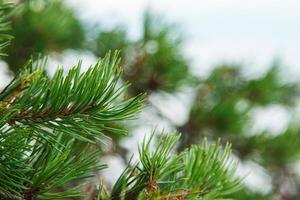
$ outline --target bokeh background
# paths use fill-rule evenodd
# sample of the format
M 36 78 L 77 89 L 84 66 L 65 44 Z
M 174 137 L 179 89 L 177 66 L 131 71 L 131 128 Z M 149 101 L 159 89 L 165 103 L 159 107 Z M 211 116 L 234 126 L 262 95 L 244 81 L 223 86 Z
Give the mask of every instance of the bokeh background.
M 112 136 L 115 142 L 105 147 L 101 159 L 109 164 L 109 168 L 99 175 L 109 185 L 113 184 L 124 168 L 132 154 L 137 155 L 137 143 L 154 130 L 158 134 L 163 130 L 167 132 L 176 130 L 182 133 L 182 141 L 178 148 L 178 152 L 194 143 L 200 143 L 205 136 L 212 141 L 221 139 L 224 143 L 228 141 L 232 143 L 235 159 L 239 160 L 238 176 L 244 177 L 244 188 L 234 196 L 238 199 L 271 199 L 294 200 L 300 199 L 300 156 L 299 95 L 300 71 L 298 55 L 300 51 L 300 3 L 295 0 L 278 1 L 274 0 L 254 1 L 223 0 L 199 1 L 187 0 L 183 1 L 175 0 L 132 0 L 128 1 L 106 0 L 18 0 L 16 9 L 11 15 L 11 34 L 15 37 L 7 50 L 8 56 L 4 57 L 0 66 L 0 88 L 3 88 L 26 63 L 31 56 L 35 58 L 40 53 L 48 56 L 47 72 L 52 75 L 58 67 L 70 68 L 82 60 L 83 70 L 93 64 L 110 50 L 121 50 L 123 73 L 121 84 L 128 81 L 132 84 L 128 91 L 129 96 L 146 93 L 146 105 L 137 120 L 115 126 L 125 126 L 129 131 L 129 136 Z

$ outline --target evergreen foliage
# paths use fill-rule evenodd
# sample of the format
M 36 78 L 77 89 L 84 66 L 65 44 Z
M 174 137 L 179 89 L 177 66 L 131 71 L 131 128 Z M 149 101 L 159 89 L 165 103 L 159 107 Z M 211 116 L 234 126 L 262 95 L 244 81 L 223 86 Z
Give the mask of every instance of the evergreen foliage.
M 107 166 L 98 162 L 100 154 L 99 146 L 103 146 L 108 138 L 106 134 L 123 134 L 127 131 L 120 129 L 116 129 L 112 124 L 133 118 L 141 109 L 143 101 L 143 95 L 126 98 L 125 92 L 128 84 L 118 84 L 121 76 L 120 60 L 117 52 L 112 55 L 109 53 L 86 71 L 81 73 L 80 63 L 68 71 L 65 76 L 62 69 L 58 69 L 53 77 L 49 77 L 45 71 L 45 59 L 30 60 L 25 67 L 0 93 L 0 199 L 20 199 L 24 200 L 43 199 L 64 199 L 75 197 L 86 196 L 84 192 L 80 190 L 80 185 L 66 187 L 69 183 L 95 176 L 98 171 Z M 140 146 L 140 162 L 130 167 L 123 173 L 111 192 L 110 199 L 157 199 L 176 199 L 181 197 L 191 199 L 212 199 L 229 195 L 237 190 L 239 186 L 239 179 L 233 177 L 236 165 L 231 161 L 230 148 L 229 144 L 222 150 L 220 143 L 212 144 L 204 143 L 200 146 L 193 146 L 177 155 L 173 151 L 179 138 L 176 134 L 170 134 L 159 138 L 154 151 L 150 150 L 150 143 L 153 139 L 153 135 Z M 107 193 L 102 193 L 100 189 L 97 199 L 107 198 Z M 5 44 L 6 35 L 0 35 L 0 40 Z M 7 25 L 5 21 L 1 26 Z
M 175 143 L 178 143 L 180 137 L 176 134 L 172 134 L 165 136 L 163 133 L 158 139 L 154 151 L 150 150 L 153 133 L 149 140 L 144 140 L 139 149 L 139 162 L 126 169 L 114 186 L 112 192 L 111 199 L 212 199 L 223 198 L 239 189 L 239 184 L 240 180 L 234 177 L 235 168 L 236 164 L 231 160 L 230 153 L 230 145 L 227 144 L 224 149 L 220 149 L 220 143 L 213 144 L 209 144 L 205 140 L 201 146 L 192 146 L 178 155 L 174 154 Z
M 8 20 L 7 21 L 8 16 L 6 14 L 11 7 L 11 5 L 7 3 L 0 2 L 1 3 L 0 12 L 0 56 L 7 55 L 3 53 L 3 49 L 9 44 L 9 40 L 13 37 L 11 35 L 7 34 L 7 32 L 10 28 L 10 26 Z
M 242 65 L 222 64 L 216 67 L 207 77 L 195 78 L 189 70 L 189 61 L 182 53 L 182 39 L 175 26 L 166 23 L 149 12 L 145 13 L 142 23 L 142 36 L 135 40 L 129 39 L 126 27 L 115 27 L 110 30 L 99 30 L 95 36 L 86 41 L 86 29 L 90 32 L 96 31 L 87 28 L 77 18 L 75 12 L 62 1 L 50 0 L 21 1 L 20 8 L 6 17 L 2 13 L 7 13 L 9 7 L 5 6 L 1 10 L 1 49 L 7 45 L 11 37 L 6 35 L 8 25 L 4 19 L 11 19 L 12 31 L 15 38 L 7 50 L 9 57 L 3 57 L 9 64 L 11 69 L 15 72 L 22 68 L 30 54 L 38 52 L 60 52 L 69 48 L 86 48 L 98 56 L 105 58 L 84 74 L 79 73 L 80 64 L 70 71 L 67 79 L 60 69 L 53 78 L 48 77 L 42 68 L 43 61 L 33 60 L 28 65 L 1 94 L 1 117 L 2 135 L 0 155 L 4 155 L 2 165 L 4 174 L 0 186 L 2 194 L 14 193 L 16 198 L 25 194 L 29 195 L 28 186 L 36 188 L 31 177 L 37 177 L 46 167 L 49 173 L 57 174 L 50 182 L 48 186 L 39 191 L 37 199 L 66 197 L 79 195 L 80 189 L 70 189 L 64 194 L 52 189 L 61 186 L 71 180 L 77 179 L 73 172 L 63 182 L 61 177 L 73 166 L 83 178 L 104 167 L 88 155 L 99 155 L 98 147 L 102 148 L 109 135 L 115 142 L 125 131 L 122 121 L 132 117 L 140 109 L 142 98 L 139 94 L 145 92 L 149 95 L 163 91 L 171 94 L 186 86 L 197 86 L 196 97 L 186 123 L 182 125 L 171 124 L 182 133 L 180 141 L 176 135 L 159 138 L 164 144 L 156 147 L 157 152 L 166 151 L 163 155 L 151 152 L 148 143 L 155 139 L 146 140 L 140 147 L 140 161 L 131 163 L 111 190 L 106 190 L 104 184 L 99 188 L 98 199 L 120 199 L 132 196 L 143 199 L 151 198 L 174 199 L 178 198 L 203 199 L 223 198 L 224 181 L 219 178 L 219 187 L 213 184 L 208 193 L 197 193 L 197 197 L 192 196 L 200 187 L 203 182 L 193 185 L 181 175 L 186 172 L 183 163 L 188 163 L 196 154 L 201 157 L 207 152 L 211 152 L 211 145 L 205 144 L 203 138 L 208 138 L 209 144 L 221 138 L 232 143 L 233 151 L 241 162 L 250 161 L 259 164 L 271 179 L 271 190 L 263 194 L 246 187 L 230 196 L 237 199 L 283 199 L 296 200 L 300 199 L 300 178 L 295 165 L 299 160 L 300 153 L 299 126 L 295 123 L 291 123 L 288 128 L 274 136 L 268 131 L 248 132 L 255 125 L 251 119 L 253 110 L 267 108 L 274 105 L 283 107 L 289 111 L 296 111 L 299 92 L 298 83 L 287 83 L 282 80 L 279 62 L 275 63 L 260 77 L 249 78 L 243 74 Z M 48 170 L 45 164 L 35 160 L 31 161 L 28 152 L 32 152 L 34 147 L 38 149 L 31 156 L 41 159 L 46 156 L 57 155 L 59 159 L 48 163 L 71 163 L 60 174 L 55 167 Z M 105 57 L 106 51 L 120 49 L 123 60 L 120 64 L 124 73 L 121 73 L 117 63 L 117 57 Z M 198 170 L 210 174 L 215 173 L 208 167 L 213 164 L 207 160 L 208 164 L 202 163 Z M 75 167 L 84 160 L 91 165 L 81 170 Z M 129 81 L 133 87 L 122 86 L 119 91 L 116 87 L 123 81 Z M 79 156 L 79 152 L 74 150 L 74 146 L 79 146 L 84 153 Z M 81 86 L 73 84 L 79 75 L 80 81 Z M 169 144 L 178 143 L 175 151 Z M 123 100 L 125 95 L 130 95 L 133 99 Z M 219 172 L 227 177 L 223 167 Z M 165 169 L 169 170 L 174 174 L 165 174 Z M 67 112 L 71 106 L 76 112 Z M 104 67 L 106 62 L 114 68 Z M 159 117 L 168 118 L 161 113 L 158 113 Z M 220 156 L 216 161 L 226 159 Z M 40 179 L 45 180 L 46 172 Z M 189 147 L 195 143 L 202 145 Z M 54 184 L 58 179 L 62 184 Z M 79 160 L 73 159 L 74 154 Z M 114 94 L 120 98 L 114 99 Z M 56 149 L 65 153 L 58 153 Z
M 213 133 L 213 137 L 227 136 L 227 135 L 233 139 L 244 132 L 252 110 L 256 107 L 262 107 L 274 104 L 280 104 L 289 107 L 294 106 L 299 93 L 299 88 L 294 84 L 290 84 L 284 83 L 280 78 L 279 67 L 276 63 L 263 76 L 253 79 L 248 79 L 243 76 L 240 66 L 234 66 L 222 65 L 214 69 L 210 75 L 200 83 L 196 100 L 191 110 L 189 120 L 181 129 L 189 132 L 188 140 L 195 141 L 193 135 L 205 135 Z
M 76 16 L 74 10 L 65 5 L 64 1 L 56 0 L 25 0 L 20 3 L 14 11 L 8 16 L 11 23 L 11 33 L 15 38 L 7 50 L 8 55 L 5 59 L 12 71 L 17 72 L 26 62 L 28 57 L 34 54 L 54 52 L 60 52 L 68 48 L 75 49 L 81 48 L 84 46 L 85 38 L 85 34 L 84 27 Z
M 109 49 L 121 49 L 124 53 L 124 70 L 123 79 L 132 83 L 132 86 L 129 91 L 130 94 L 135 95 L 141 92 L 149 94 L 162 90 L 162 91 L 173 92 L 184 86 L 190 86 L 196 83 L 195 77 L 191 74 L 188 60 L 183 55 L 181 48 L 182 39 L 175 26 L 164 22 L 158 17 L 149 11 L 146 11 L 142 23 L 142 36 L 135 41 L 131 41 L 126 37 L 127 35 L 123 28 L 116 28 L 107 32 L 100 31 L 95 41 L 96 45 L 96 48 L 92 49 L 95 55 L 100 56 Z
M 1 133 L 1 165 L 3 169 L 0 176 L 1 192 L 8 194 L 19 195 L 26 199 L 35 199 L 38 195 L 38 199 L 56 199 L 80 195 L 74 188 L 61 192 L 55 192 L 56 189 L 76 179 L 80 179 L 92 176 L 95 170 L 102 169 L 105 165 L 99 165 L 97 158 L 99 151 L 92 148 L 91 144 L 103 145 L 107 139 L 106 132 L 112 132 L 118 134 L 124 134 L 124 130 L 113 129 L 109 124 L 131 118 L 140 110 L 142 103 L 142 95 L 125 100 L 122 96 L 126 86 L 116 87 L 120 75 L 117 54 L 112 56 L 108 55 L 84 73 L 80 73 L 80 64 L 71 69 L 67 75 L 63 77 L 63 71 L 59 70 L 52 78 L 48 77 L 44 71 L 43 63 L 39 62 L 31 64 L 0 93 Z M 79 152 L 77 146 L 82 146 Z
M 241 66 L 222 65 L 215 68 L 208 77 L 202 80 L 199 86 L 197 97 L 190 112 L 189 120 L 183 125 L 177 128 L 182 132 L 183 137 L 180 147 L 183 148 L 192 144 L 196 141 L 201 141 L 203 137 L 213 138 L 215 140 L 220 137 L 231 142 L 235 153 L 243 161 L 252 160 L 264 167 L 272 178 L 272 191 L 265 195 L 257 194 L 247 190 L 236 197 L 239 199 L 273 199 L 275 195 L 282 196 L 286 196 L 292 199 L 298 199 L 298 192 L 294 194 L 286 193 L 283 189 L 284 185 L 291 181 L 298 186 L 298 176 L 294 176 L 296 173 L 295 168 L 290 167 L 300 158 L 299 149 L 300 142 L 299 137 L 300 127 L 293 123 L 284 131 L 275 136 L 268 131 L 258 132 L 254 134 L 249 132 L 249 128 L 252 128 L 251 115 L 252 111 L 256 108 L 262 109 L 274 105 L 280 105 L 288 109 L 295 109 L 299 95 L 299 88 L 296 83 L 288 83 L 283 81 L 280 77 L 280 68 L 278 63 L 274 63 L 265 74 L 259 77 L 251 79 L 244 77 Z

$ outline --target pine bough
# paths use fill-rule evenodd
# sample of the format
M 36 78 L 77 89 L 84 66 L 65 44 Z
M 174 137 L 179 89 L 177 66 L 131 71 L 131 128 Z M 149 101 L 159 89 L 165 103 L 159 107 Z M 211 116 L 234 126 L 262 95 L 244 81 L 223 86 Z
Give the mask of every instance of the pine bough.
M 79 190 L 79 186 L 61 189 L 68 184 L 76 180 L 88 178 L 107 166 L 97 161 L 100 155 L 99 146 L 104 145 L 109 138 L 105 134 L 122 134 L 127 133 L 122 129 L 115 128 L 114 124 L 134 118 L 141 109 L 143 102 L 143 95 L 139 95 L 133 98 L 125 99 L 127 83 L 119 86 L 120 72 L 118 53 L 112 54 L 108 54 L 96 64 L 83 73 L 80 72 L 80 63 L 74 67 L 65 76 L 62 69 L 57 70 L 53 77 L 49 77 L 44 70 L 45 60 L 41 59 L 29 61 L 22 72 L 17 75 L 0 93 L 0 199 L 18 199 L 22 200 L 43 199 L 63 199 L 86 195 Z M 139 149 L 140 161 L 130 164 L 122 174 L 111 191 L 107 191 L 101 183 L 95 199 L 198 199 L 209 199 L 224 198 L 238 189 L 241 181 L 234 177 L 236 164 L 231 159 L 230 144 L 222 148 L 220 143 L 210 144 L 206 142 L 198 146 L 193 146 L 178 154 L 174 150 L 179 139 L 179 134 L 161 134 L 152 152 L 149 144 L 155 139 L 152 133 L 150 139 L 144 140 Z M 8 26 L 4 13 L 8 6 L 1 4 L 0 15 L 0 53 L 4 55 L 2 50 L 9 42 L 10 37 L 5 34 Z

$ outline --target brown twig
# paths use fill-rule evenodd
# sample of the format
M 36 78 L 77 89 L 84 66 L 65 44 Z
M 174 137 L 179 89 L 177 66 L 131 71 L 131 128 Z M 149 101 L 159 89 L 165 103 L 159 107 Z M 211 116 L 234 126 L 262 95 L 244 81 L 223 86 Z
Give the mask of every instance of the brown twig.
M 188 195 L 195 194 L 201 194 L 207 192 L 204 190 L 194 191 L 192 192 L 187 190 L 183 190 L 173 194 L 168 194 L 162 195 L 161 194 L 160 199 L 169 199 L 180 200 L 184 200 Z

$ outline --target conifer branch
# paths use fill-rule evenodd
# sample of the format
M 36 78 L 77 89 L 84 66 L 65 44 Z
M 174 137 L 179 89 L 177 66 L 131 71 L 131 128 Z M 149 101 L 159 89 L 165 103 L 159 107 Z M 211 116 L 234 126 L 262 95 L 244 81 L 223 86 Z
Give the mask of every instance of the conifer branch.
M 66 77 L 63 76 L 63 70 L 58 70 L 56 74 L 51 79 L 45 74 L 43 64 L 35 68 L 36 64 L 32 64 L 29 70 L 22 74 L 23 79 L 16 79 L 1 93 L 0 97 L 2 106 L 0 112 L 3 114 L 10 114 L 9 118 L 6 119 L 12 127 L 18 126 L 29 127 L 33 130 L 35 135 L 40 134 L 40 130 L 43 129 L 44 137 L 48 138 L 52 135 L 50 130 L 57 129 L 66 133 L 71 134 L 78 139 L 93 143 L 96 141 L 100 142 L 105 140 L 104 132 L 115 132 L 123 135 L 124 131 L 109 127 L 108 122 L 124 120 L 132 118 L 136 112 L 140 109 L 142 101 L 142 95 L 120 102 L 120 96 L 124 96 L 124 92 L 127 85 L 116 88 L 121 72 L 118 66 L 119 60 L 116 52 L 112 57 L 108 55 L 95 66 L 84 73 L 80 75 L 80 64 L 71 69 Z M 80 130 L 84 133 L 81 136 L 75 133 Z
M 126 120 L 133 119 L 141 109 L 143 102 L 143 94 L 129 98 L 125 97 L 128 84 L 120 84 L 121 73 L 120 62 L 117 51 L 112 56 L 110 52 L 94 66 L 90 67 L 86 72 L 81 73 L 81 63 L 76 64 L 65 76 L 63 69 L 57 70 L 53 77 L 49 77 L 45 70 L 46 59 L 30 60 L 24 69 L 0 93 L 0 199 L 19 200 L 42 200 L 76 198 L 85 195 L 80 188 L 81 184 L 65 187 L 70 183 L 92 177 L 100 170 L 104 169 L 107 165 L 97 162 L 101 152 L 97 145 L 104 143 L 108 138 L 106 134 L 123 134 L 127 132 L 121 128 L 116 128 L 112 124 Z M 210 145 L 206 140 L 199 146 L 192 146 L 178 154 L 174 152 L 180 136 L 174 133 L 169 135 L 161 134 L 157 141 L 153 152 L 151 147 L 154 139 L 154 134 L 144 140 L 139 148 L 139 161 L 124 171 L 110 193 L 101 183 L 96 199 L 128 200 L 139 199 L 208 199 L 224 198 L 239 189 L 240 180 L 234 177 L 236 163 L 231 160 L 231 147 L 227 144 L 223 149 L 219 142 Z M 7 29 L 6 16 L 1 14 L 9 7 L 0 1 L 0 53 L 11 37 L 3 34 Z M 149 16 L 145 21 L 145 40 L 151 39 L 149 20 Z M 183 76 L 179 75 L 179 80 L 188 73 L 187 66 L 183 59 L 180 59 Z M 166 34 L 162 31 L 162 41 L 166 41 L 168 46 Z M 168 56 L 172 58 L 177 57 L 176 51 Z
M 0 56 L 4 56 L 7 54 L 3 53 L 3 49 L 8 45 L 9 45 L 10 41 L 12 38 L 12 36 L 8 34 L 7 33 L 7 32 L 10 28 L 7 14 L 4 13 L 7 13 L 11 8 L 11 4 L 9 3 L 0 2 L 1 6 L 0 4 Z
M 30 62 L 26 69 L 19 74 L 0 94 L 0 152 L 2 156 L 0 163 L 0 168 L 4 168 L 0 172 L 0 191 L 8 195 L 14 195 L 29 200 L 36 198 L 43 199 L 60 199 L 82 195 L 75 187 L 61 192 L 55 190 L 74 180 L 90 177 L 97 171 L 103 169 L 106 165 L 98 164 L 97 159 L 100 152 L 89 145 L 103 143 L 108 137 L 104 134 L 108 132 L 120 134 L 125 134 L 124 130 L 111 127 L 112 123 L 124 120 L 132 119 L 142 106 L 142 95 L 124 100 L 124 91 L 128 85 L 117 86 L 121 71 L 119 65 L 118 52 L 112 56 L 108 55 L 95 66 L 90 68 L 86 72 L 80 73 L 80 63 L 68 72 L 67 76 L 63 76 L 63 71 L 59 69 L 53 78 L 48 77 L 44 70 L 45 61 L 39 62 Z M 83 145 L 82 141 L 89 143 Z M 81 151 L 77 150 L 81 145 Z
M 213 199 L 225 197 L 230 194 L 238 190 L 240 186 L 240 179 L 234 178 L 236 163 L 230 157 L 231 152 L 230 145 L 226 145 L 224 149 L 220 147 L 220 142 L 209 145 L 205 140 L 201 146 L 192 146 L 176 156 L 174 153 L 175 145 L 179 141 L 179 136 L 175 134 L 165 135 L 160 136 L 154 151 L 150 151 L 150 144 L 153 139 L 153 133 L 149 139 L 144 141 L 139 149 L 140 161 L 132 167 L 127 168 L 120 177 L 114 186 L 112 193 L 111 199 L 189 199 Z

